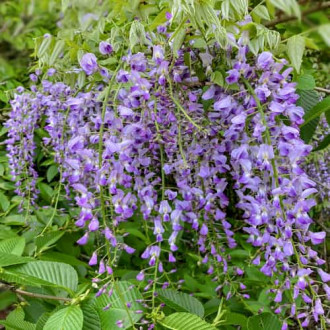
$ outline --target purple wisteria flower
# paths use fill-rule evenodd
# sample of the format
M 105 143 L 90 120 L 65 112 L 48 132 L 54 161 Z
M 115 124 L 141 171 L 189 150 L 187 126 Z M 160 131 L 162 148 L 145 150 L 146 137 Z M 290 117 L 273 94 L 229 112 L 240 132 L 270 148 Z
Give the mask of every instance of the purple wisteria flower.
M 108 55 L 112 53 L 113 52 L 113 48 L 112 48 L 111 44 L 105 41 L 101 41 L 99 45 L 99 49 L 100 53 L 104 55 Z
M 87 53 L 83 55 L 80 61 L 80 65 L 87 75 L 90 75 L 98 71 L 98 68 L 97 59 L 95 55 L 91 53 Z

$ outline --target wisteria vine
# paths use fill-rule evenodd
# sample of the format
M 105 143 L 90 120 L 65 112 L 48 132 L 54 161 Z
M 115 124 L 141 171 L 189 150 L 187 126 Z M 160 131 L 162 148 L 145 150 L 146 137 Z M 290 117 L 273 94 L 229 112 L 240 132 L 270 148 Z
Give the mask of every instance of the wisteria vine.
M 42 142 L 51 148 L 60 171 L 59 195 L 64 187 L 68 199 L 72 197 L 81 211 L 74 224 L 85 232 L 77 243 L 84 246 L 95 234 L 106 243 L 94 251 L 88 264 L 98 268 L 93 283 L 98 289 L 97 295 L 112 294 L 111 283 L 115 283 L 114 274 L 122 252 L 136 254 L 135 248 L 126 243 L 127 233 L 122 233 L 121 224 L 138 218 L 148 240 L 148 246 L 140 256 L 145 262 L 145 268 L 139 270 L 137 277 L 149 298 L 144 306 L 154 313 L 149 321 L 144 319 L 151 329 L 156 321 L 156 288 L 168 288 L 184 238 L 188 238 L 190 247 L 197 249 L 201 265 L 218 285 L 215 291 L 229 299 L 234 295 L 245 301 L 250 298 L 241 279 L 245 271 L 231 263 L 230 251 L 237 246 L 234 230 L 238 228 L 249 236 L 247 240 L 256 250 L 249 262 L 260 267 L 260 271 L 271 278 L 272 288 L 269 293 L 273 300 L 274 311 L 283 319 L 283 330 L 288 328 L 287 318 L 294 318 L 301 328 L 308 326 L 312 318 L 326 329 L 325 300 L 330 300 L 330 275 L 321 269 L 324 262 L 312 247 L 323 242 L 326 233 L 312 231 L 313 222 L 308 213 L 315 204 L 313 196 L 317 191 L 313 181 L 304 171 L 302 163 L 312 149 L 299 138 L 299 125 L 303 123 L 303 109 L 295 105 L 298 98 L 285 60 L 275 60 L 271 52 L 264 52 L 256 57 L 250 53 L 242 38 L 236 42 L 231 35 L 232 41 L 222 59 L 226 68 L 225 87 L 198 77 L 193 67 L 185 64 L 185 54 L 189 54 L 192 63 L 202 63 L 203 69 L 209 71 L 219 60 L 218 54 L 222 52 L 216 45 L 206 53 L 191 50 L 188 45 L 179 50 L 177 58 L 169 57 L 165 47 L 157 44 L 149 48 L 148 52 L 129 53 L 122 57 L 117 67 L 110 72 L 99 65 L 96 55 L 88 52 L 80 59 L 80 66 L 87 75 L 101 74 L 104 80 L 97 84 L 90 84 L 79 90 L 51 78 L 56 70 L 48 71 L 49 79 L 40 80 L 40 87 L 32 86 L 29 92 L 19 88 L 11 103 L 12 111 L 6 125 L 8 132 L 7 147 L 12 177 L 16 182 L 17 194 L 27 198 L 34 205 L 38 197 L 36 185 L 38 174 L 33 162 L 36 145 L 32 136 L 37 128 L 42 128 L 49 134 Z M 111 56 L 113 49 L 109 43 L 101 42 L 99 50 L 102 56 Z M 236 220 L 228 216 L 234 195 L 237 211 Z M 158 33 L 166 34 L 166 25 L 158 28 Z M 31 79 L 37 83 L 41 76 L 33 75 Z M 228 283 L 230 288 L 225 294 L 223 290 Z M 117 320 L 118 327 L 123 326 L 122 320 Z

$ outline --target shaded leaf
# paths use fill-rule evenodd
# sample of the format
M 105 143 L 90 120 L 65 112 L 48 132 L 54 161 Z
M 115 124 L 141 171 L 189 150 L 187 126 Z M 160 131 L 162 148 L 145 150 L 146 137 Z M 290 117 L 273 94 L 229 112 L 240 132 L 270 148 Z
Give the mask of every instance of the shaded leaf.
M 281 323 L 278 318 L 274 315 L 270 313 L 264 313 L 262 314 L 253 316 L 248 319 L 247 325 L 247 329 L 250 330 L 270 330 L 268 329 L 276 330 L 280 330 L 281 328 Z
M 317 151 L 322 150 L 328 147 L 330 143 L 330 134 L 328 134 L 319 144 L 314 150 L 313 148 L 313 151 Z
M 325 98 L 320 102 L 314 106 L 311 110 L 306 113 L 304 117 L 305 121 L 301 126 L 302 127 L 308 124 L 309 122 L 318 117 L 322 114 L 328 112 L 330 109 L 330 96 L 329 96 Z
M 204 315 L 204 308 L 201 302 L 197 299 L 193 297 L 188 294 L 170 289 L 163 290 L 161 289 L 157 291 L 159 299 L 165 303 L 168 306 L 172 308 L 176 311 L 183 312 L 188 312 L 192 314 L 195 314 L 202 318 Z

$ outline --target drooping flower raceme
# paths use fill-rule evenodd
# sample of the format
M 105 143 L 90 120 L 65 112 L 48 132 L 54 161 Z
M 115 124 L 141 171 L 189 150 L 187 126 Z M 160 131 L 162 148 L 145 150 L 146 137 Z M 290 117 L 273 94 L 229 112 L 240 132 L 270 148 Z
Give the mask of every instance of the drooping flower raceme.
M 105 249 L 99 249 L 92 254 L 89 265 L 97 266 L 98 274 L 109 280 L 99 285 L 98 295 L 108 292 L 121 252 L 136 254 L 136 250 L 121 233 L 124 224 L 138 218 L 149 243 L 139 257 L 145 261 L 145 269 L 139 269 L 137 280 L 146 281 L 145 292 L 149 292 L 153 286 L 168 286 L 163 277 L 175 272 L 174 265 L 182 247 L 182 237 L 189 237 L 190 247 L 197 250 L 203 270 L 218 284 L 216 290 L 220 292 L 225 285 L 231 288 L 224 293 L 228 300 L 234 295 L 249 300 L 245 285 L 240 280 L 246 275 L 243 269 L 232 264 L 229 251 L 237 246 L 233 232 L 244 222 L 243 231 L 248 234 L 248 241 L 255 249 L 256 255 L 249 261 L 272 279 L 271 293 L 275 312 L 291 316 L 307 324 L 312 316 L 316 322 L 324 322 L 324 311 L 320 297 L 323 289 L 329 295 L 328 274 L 319 267 L 324 263 L 312 246 L 323 243 L 325 232 L 311 232 L 312 221 L 308 212 L 314 205 L 315 184 L 303 171 L 302 162 L 312 149 L 300 139 L 298 127 L 303 121 L 303 109 L 295 105 L 298 98 L 285 61 L 275 61 L 271 53 L 265 52 L 254 58 L 243 43 L 238 42 L 227 69 L 226 88 L 210 83 L 207 89 L 202 90 L 199 78 L 184 62 L 184 53 L 181 49 L 174 63 L 167 61 L 164 48 L 157 43 L 147 55 L 141 52 L 124 56 L 117 68 L 98 85 L 86 90 L 74 90 L 62 83 L 54 83 L 44 80 L 39 90 L 34 87 L 28 92 L 19 91 L 12 102 L 13 111 L 6 125 L 9 131 L 8 148 L 11 170 L 20 192 L 27 187 L 36 199 L 35 182 L 38 174 L 32 164 L 34 151 L 33 132 L 40 123 L 40 117 L 45 117 L 45 130 L 49 136 L 43 141 L 53 149 L 61 174 L 61 181 L 69 198 L 73 198 L 80 211 L 75 224 L 85 232 L 77 243 L 84 246 L 94 233 L 105 241 Z M 96 56 L 90 52 L 81 58 L 80 64 L 86 75 L 92 75 L 99 70 Z M 102 42 L 99 49 L 102 54 L 111 54 L 110 45 Z M 198 63 L 201 59 L 187 47 L 192 63 Z M 236 220 L 229 216 L 232 207 L 237 208 Z M 208 67 L 212 65 L 213 53 L 207 56 Z M 33 178 L 23 182 L 22 173 L 26 173 Z M 294 305 L 299 296 L 303 302 L 302 306 Z M 291 298 L 289 308 L 284 296 Z M 299 309 L 305 310 L 302 317 Z M 315 282 L 318 275 L 321 281 Z

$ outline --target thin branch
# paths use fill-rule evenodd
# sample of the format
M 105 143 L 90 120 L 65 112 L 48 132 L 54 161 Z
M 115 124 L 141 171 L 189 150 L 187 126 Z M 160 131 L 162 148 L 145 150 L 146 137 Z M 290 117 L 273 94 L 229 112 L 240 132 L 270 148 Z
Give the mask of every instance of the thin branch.
M 60 297 L 48 295 L 46 295 L 35 293 L 30 292 L 18 289 L 12 289 L 12 291 L 18 294 L 28 296 L 30 297 L 43 299 L 54 300 L 70 302 L 73 300 L 70 298 Z
M 306 11 L 302 11 L 302 16 L 304 16 L 318 11 L 322 11 L 327 9 L 330 8 L 330 1 L 322 3 L 317 4 L 317 5 L 305 10 Z M 297 19 L 297 17 L 292 15 L 290 16 L 285 16 L 281 18 L 278 18 L 274 20 L 270 21 L 266 23 L 265 24 L 266 27 L 273 27 L 278 24 L 287 22 L 293 20 Z
M 319 87 L 315 87 L 314 89 L 318 91 L 330 94 L 330 90 L 328 89 L 323 88 Z
M 61 301 L 71 302 L 72 300 L 71 298 L 59 297 L 55 296 L 47 295 L 36 293 L 25 291 L 26 290 L 17 289 L 13 286 L 8 283 L 0 282 L 0 289 L 5 288 L 6 288 L 17 294 L 31 297 L 36 298 L 52 300 L 56 300 Z

